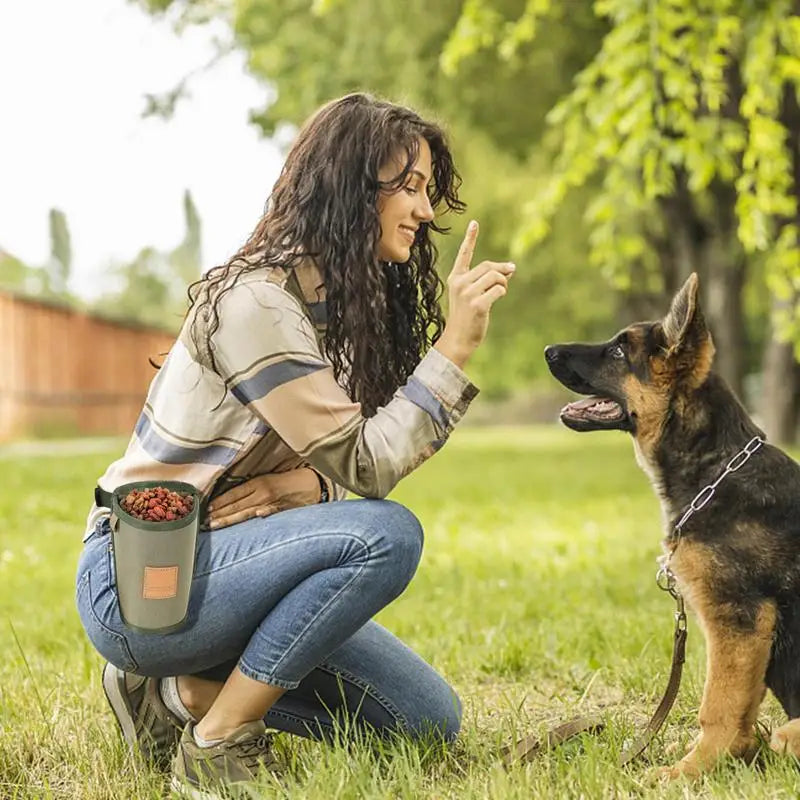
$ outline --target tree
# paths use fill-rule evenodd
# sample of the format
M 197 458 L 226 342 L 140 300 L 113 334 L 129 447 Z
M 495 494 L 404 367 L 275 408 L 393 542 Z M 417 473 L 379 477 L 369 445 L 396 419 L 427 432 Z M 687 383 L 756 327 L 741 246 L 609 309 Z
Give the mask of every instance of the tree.
M 464 181 L 462 194 L 469 204 L 468 214 L 482 222 L 477 259 L 509 257 L 509 243 L 522 221 L 520 213 L 523 199 L 531 196 L 548 167 L 541 141 L 547 109 L 568 89 L 570 77 L 596 49 L 605 25 L 580 5 L 570 19 L 548 22 L 547 39 L 523 48 L 524 59 L 504 60 L 488 50 L 453 75 L 442 73 L 439 57 L 461 13 L 461 0 L 385 2 L 370 0 L 282 0 L 241 0 L 227 10 L 235 38 L 247 54 L 250 70 L 273 88 L 267 108 L 254 110 L 252 117 L 267 137 L 296 127 L 323 102 L 352 90 L 365 90 L 411 104 L 425 114 L 445 121 Z M 555 339 L 607 334 L 616 301 L 615 293 L 599 272 L 585 270 L 586 234 L 575 222 L 577 199 L 567 202 L 559 215 L 565 236 L 540 248 L 535 259 L 519 260 L 513 290 L 495 310 L 489 339 L 476 356 L 475 369 L 485 394 L 501 394 L 547 374 L 540 350 Z M 170 7 L 197 14 L 209 5 L 200 1 L 178 4 L 160 0 L 146 4 L 156 13 Z M 456 235 L 440 240 L 442 272 L 447 273 L 460 239 Z M 463 231 L 466 221 L 450 220 L 455 235 Z M 513 0 L 508 7 L 521 8 L 520 2 Z
M 72 261 L 71 242 L 66 217 L 63 211 L 53 207 L 49 212 L 49 226 L 51 246 L 50 258 L 44 268 L 47 280 L 47 294 L 63 297 L 68 294 L 68 283 Z
M 181 286 L 185 287 L 200 277 L 202 260 L 201 225 L 200 217 L 190 192 L 186 189 L 183 199 L 184 215 L 186 230 L 183 240 L 168 256 L 172 267 L 171 271 L 178 279 Z
M 121 319 L 136 321 L 158 327 L 174 328 L 176 320 L 171 318 L 177 316 L 172 306 L 175 298 L 172 296 L 166 272 L 167 262 L 163 254 L 152 247 L 144 247 L 131 262 L 118 265 L 111 272 L 121 287 L 117 290 L 107 293 L 97 301 L 96 308 Z
M 132 261 L 114 266 L 111 271 L 112 288 L 96 301 L 94 308 L 119 318 L 138 321 L 148 325 L 175 330 L 180 326 L 187 307 L 187 287 L 201 276 L 201 221 L 190 192 L 185 191 L 183 201 L 186 230 L 182 242 L 171 251 L 160 251 L 153 247 L 143 247 Z
M 795 352 L 800 354 L 800 251 L 798 247 L 798 138 L 797 91 L 800 84 L 800 19 L 791 0 L 596 0 L 593 11 L 610 25 L 600 48 L 576 79 L 574 87 L 552 110 L 547 118 L 558 145 L 551 175 L 529 206 L 516 242 L 521 249 L 533 246 L 547 235 L 551 218 L 564 203 L 569 191 L 599 177 L 600 182 L 587 212 L 591 231 L 591 260 L 622 285 L 629 285 L 634 274 L 657 278 L 672 257 L 696 266 L 707 264 L 712 288 L 723 299 L 718 305 L 729 311 L 742 290 L 744 259 L 760 268 L 773 294 L 774 348 L 783 348 L 783 357 L 766 359 L 783 373 L 766 377 L 766 385 L 793 380 L 796 371 L 781 340 L 794 342 Z M 510 15 L 503 0 L 467 0 L 442 58 L 451 70 L 488 47 L 512 55 L 535 38 L 545 20 L 562 13 L 564 5 L 547 0 L 528 0 L 521 14 Z M 789 441 L 794 435 L 797 418 L 786 403 L 767 410 L 767 424 L 775 438 Z M 724 348 L 735 353 L 736 338 L 729 329 Z M 716 257 L 705 250 L 705 243 L 716 239 Z M 732 316 L 734 326 L 741 330 L 739 311 Z
M 36 272 L 35 268 L 28 265 L 18 258 L 10 253 L 0 248 L 0 287 L 11 290 L 24 292 L 29 291 L 33 282 Z
M 0 286 L 34 296 L 54 300 L 71 305 L 76 304 L 76 299 L 69 290 L 68 283 L 72 259 L 69 230 L 66 215 L 60 209 L 52 208 L 49 212 L 50 256 L 47 262 L 40 266 L 26 264 L 19 259 L 0 250 Z

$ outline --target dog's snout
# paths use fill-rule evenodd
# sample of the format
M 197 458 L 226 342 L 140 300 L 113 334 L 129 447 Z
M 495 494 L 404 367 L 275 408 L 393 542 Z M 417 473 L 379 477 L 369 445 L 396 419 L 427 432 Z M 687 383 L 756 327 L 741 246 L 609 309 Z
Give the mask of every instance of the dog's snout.
M 545 358 L 548 363 L 552 363 L 559 359 L 559 351 L 558 347 L 554 345 L 550 345 L 545 348 L 544 353 Z

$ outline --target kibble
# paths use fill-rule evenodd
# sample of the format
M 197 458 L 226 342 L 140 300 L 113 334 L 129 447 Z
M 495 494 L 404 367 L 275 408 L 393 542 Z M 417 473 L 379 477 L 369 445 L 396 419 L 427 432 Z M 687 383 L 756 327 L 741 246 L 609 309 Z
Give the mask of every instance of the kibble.
M 159 522 L 173 521 L 186 517 L 192 510 L 195 498 L 190 494 L 182 494 L 159 486 L 146 489 L 132 489 L 120 502 L 120 507 L 130 515 L 144 521 Z

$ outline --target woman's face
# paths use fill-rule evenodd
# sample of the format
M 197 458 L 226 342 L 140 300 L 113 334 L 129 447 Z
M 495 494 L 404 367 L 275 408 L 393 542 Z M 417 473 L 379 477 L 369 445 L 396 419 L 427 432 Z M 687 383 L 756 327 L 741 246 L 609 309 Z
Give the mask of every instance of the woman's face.
M 394 192 L 380 192 L 378 202 L 378 208 L 381 232 L 377 253 L 379 260 L 400 263 L 408 261 L 420 224 L 434 220 L 434 214 L 427 192 L 427 186 L 432 176 L 432 161 L 430 148 L 427 140 L 421 137 L 419 141 L 418 156 L 409 173 L 405 184 Z M 403 150 L 397 157 L 382 167 L 378 174 L 379 180 L 387 182 L 396 177 L 402 170 L 405 164 L 405 151 Z

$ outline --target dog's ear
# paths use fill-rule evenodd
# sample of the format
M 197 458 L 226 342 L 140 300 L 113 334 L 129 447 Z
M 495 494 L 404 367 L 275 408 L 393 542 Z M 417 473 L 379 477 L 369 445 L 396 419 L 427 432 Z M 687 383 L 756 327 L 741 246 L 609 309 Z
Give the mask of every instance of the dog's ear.
M 710 369 L 714 351 L 713 343 L 704 318 L 698 295 L 699 284 L 697 273 L 692 273 L 673 299 L 669 312 L 662 322 L 662 326 L 667 345 L 667 357 L 681 373 L 688 374 L 692 384 L 699 385 L 704 380 Z
M 696 273 L 692 273 L 672 300 L 670 311 L 664 319 L 662 325 L 669 350 L 679 349 L 695 331 L 691 330 L 699 325 L 705 333 L 705 324 L 699 304 L 698 292 L 699 286 L 698 278 Z

